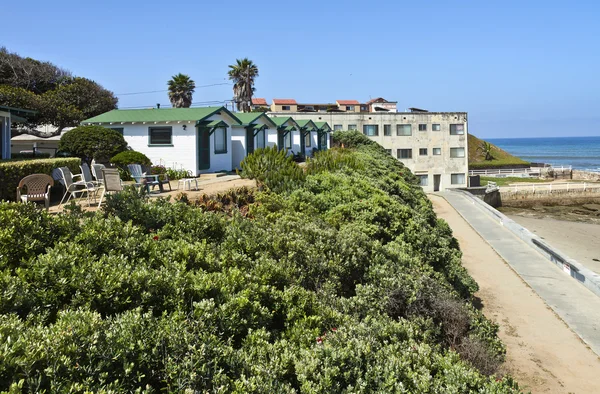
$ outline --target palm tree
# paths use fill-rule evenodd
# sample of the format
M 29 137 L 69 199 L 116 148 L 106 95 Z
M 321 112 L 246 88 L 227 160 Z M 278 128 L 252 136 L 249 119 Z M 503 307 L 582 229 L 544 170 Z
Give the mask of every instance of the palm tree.
M 480 145 L 477 149 L 477 151 L 481 151 L 481 152 L 484 156 L 486 161 L 489 161 L 494 159 L 493 154 L 492 156 L 493 149 L 493 145 L 486 141 L 481 141 Z
M 229 79 L 233 81 L 234 83 L 233 89 L 234 97 L 238 111 L 246 112 L 250 112 L 251 104 L 251 100 L 255 90 L 254 85 L 254 80 L 259 74 L 257 66 L 252 61 L 247 58 L 242 59 L 236 59 L 236 64 L 232 65 L 229 65 L 230 70 L 228 71 Z
M 172 79 L 168 81 L 168 93 L 170 102 L 174 108 L 189 108 L 192 103 L 192 95 L 195 90 L 195 82 L 187 75 L 186 75 L 180 73 L 172 77 Z

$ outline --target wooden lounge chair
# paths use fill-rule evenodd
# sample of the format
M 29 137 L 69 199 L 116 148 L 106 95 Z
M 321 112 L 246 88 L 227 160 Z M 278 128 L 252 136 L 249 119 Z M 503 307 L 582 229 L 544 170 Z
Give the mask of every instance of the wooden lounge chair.
M 45 201 L 45 209 L 49 209 L 51 187 L 54 186 L 54 180 L 49 175 L 43 174 L 32 174 L 21 179 L 17 188 L 17 201 L 27 202 L 30 201 Z M 21 191 L 25 188 L 27 194 L 22 194 Z

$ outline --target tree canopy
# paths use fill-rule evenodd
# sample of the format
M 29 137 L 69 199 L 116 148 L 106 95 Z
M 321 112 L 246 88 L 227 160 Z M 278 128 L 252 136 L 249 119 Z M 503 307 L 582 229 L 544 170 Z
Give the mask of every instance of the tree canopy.
M 173 76 L 171 80 L 168 81 L 168 93 L 170 102 L 174 108 L 189 108 L 192 103 L 192 96 L 195 90 L 195 82 L 187 75 L 180 73 Z
M 36 115 L 29 117 L 27 127 L 31 129 L 40 124 L 51 124 L 57 127 L 57 135 L 64 127 L 77 126 L 83 120 L 117 108 L 118 100 L 113 93 L 92 80 L 81 77 L 75 77 L 68 71 L 48 62 L 44 62 L 29 58 L 24 58 L 15 53 L 11 53 L 3 46 L 0 50 L 0 105 L 29 109 L 37 111 Z
M 236 64 L 232 65 L 229 65 L 230 70 L 228 72 L 229 79 L 234 82 L 233 90 L 234 94 L 234 100 L 239 111 L 246 112 L 250 112 L 251 106 L 251 101 L 255 90 L 254 86 L 255 78 L 259 76 L 258 68 L 252 61 L 247 58 L 242 59 L 236 59 Z

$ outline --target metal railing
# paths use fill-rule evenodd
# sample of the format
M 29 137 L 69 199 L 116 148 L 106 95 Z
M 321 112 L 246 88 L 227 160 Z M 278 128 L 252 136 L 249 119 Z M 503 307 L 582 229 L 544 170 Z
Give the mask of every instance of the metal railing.
M 554 191 L 564 191 L 568 192 L 573 191 L 591 191 L 596 192 L 600 191 L 600 183 L 576 182 L 578 183 L 568 182 L 559 183 L 555 182 L 556 183 L 523 183 L 500 187 L 501 191 L 513 193 L 524 192 L 529 192 L 533 193 L 545 191 L 551 193 Z
M 557 166 L 555 167 L 532 167 L 528 168 L 506 169 L 493 169 L 473 170 L 469 170 L 469 175 L 492 176 L 508 176 L 512 175 L 520 177 L 524 175 L 531 176 L 540 176 L 542 169 L 549 171 L 559 172 L 563 173 L 566 172 L 570 172 L 573 168 L 570 166 Z

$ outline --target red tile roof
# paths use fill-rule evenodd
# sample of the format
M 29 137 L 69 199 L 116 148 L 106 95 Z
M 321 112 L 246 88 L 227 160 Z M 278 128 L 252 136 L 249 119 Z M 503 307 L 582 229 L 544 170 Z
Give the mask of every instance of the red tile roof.
M 273 99 L 273 103 L 277 105 L 297 105 L 297 102 L 293 99 Z
M 266 99 L 262 98 L 252 98 L 252 104 L 255 105 L 262 105 L 266 106 L 268 105 L 266 101 Z
M 356 100 L 337 100 L 337 103 L 340 105 L 360 105 L 360 103 Z
M 377 102 L 386 102 L 388 101 L 381 97 L 377 97 L 379 98 L 372 99 L 366 102 L 368 103 L 366 103 L 367 105 Z

